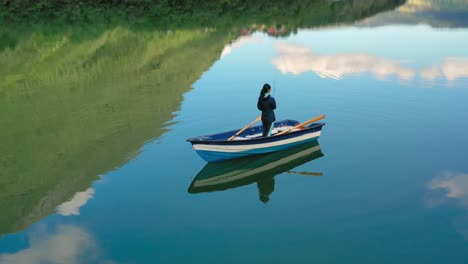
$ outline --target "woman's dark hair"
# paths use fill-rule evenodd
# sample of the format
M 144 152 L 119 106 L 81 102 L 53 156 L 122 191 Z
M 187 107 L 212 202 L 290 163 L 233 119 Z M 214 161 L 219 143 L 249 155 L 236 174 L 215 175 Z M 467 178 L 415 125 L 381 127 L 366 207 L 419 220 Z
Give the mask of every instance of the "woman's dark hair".
M 260 93 L 260 97 L 258 98 L 263 98 L 267 92 L 271 89 L 271 86 L 269 84 L 265 83 L 263 86 L 263 87 Z

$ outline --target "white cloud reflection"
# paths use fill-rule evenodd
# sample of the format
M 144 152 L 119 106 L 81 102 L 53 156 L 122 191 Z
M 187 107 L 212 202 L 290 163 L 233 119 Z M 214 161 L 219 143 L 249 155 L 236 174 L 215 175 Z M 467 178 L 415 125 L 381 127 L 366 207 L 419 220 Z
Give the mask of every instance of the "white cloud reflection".
M 431 192 L 426 200 L 428 207 L 435 207 L 448 202 L 452 201 L 456 202 L 463 207 L 468 209 L 468 174 L 460 173 L 456 173 L 446 172 L 441 175 L 435 178 L 429 182 L 428 187 Z
M 262 43 L 262 39 L 260 37 L 256 36 L 249 35 L 247 36 L 242 36 L 230 44 L 226 45 L 223 49 L 220 56 L 222 58 L 230 54 L 233 50 L 241 47 L 247 44 L 252 43 L 260 44 Z
M 79 209 L 88 202 L 89 199 L 93 198 L 95 192 L 93 188 L 90 188 L 85 191 L 76 193 L 73 198 L 69 201 L 65 202 L 57 207 L 57 213 L 64 216 L 77 215 L 81 214 L 80 213 Z
M 401 62 L 366 54 L 347 54 L 325 55 L 317 54 L 307 47 L 280 42 L 275 44 L 275 48 L 279 54 L 272 60 L 272 64 L 283 74 L 291 73 L 297 75 L 307 72 L 313 72 L 323 78 L 341 79 L 348 75 L 367 73 L 371 73 L 376 79 L 385 79 L 391 76 L 396 76 L 401 80 L 412 80 L 419 76 L 425 80 L 434 80 L 440 78 L 444 78 L 451 82 L 462 77 L 468 77 L 468 58 L 458 58 L 450 57 L 446 58 L 439 64 L 432 67 L 420 69 L 416 69 L 404 66 Z
M 450 81 L 452 81 L 458 78 L 463 77 L 468 77 L 468 58 L 446 58 L 439 67 L 441 74 L 440 76 L 444 76 Z
M 413 71 L 405 68 L 390 60 L 382 59 L 374 56 L 363 54 L 352 54 L 326 55 L 314 54 L 310 49 L 295 45 L 283 43 L 277 43 L 275 47 L 279 53 L 278 57 L 273 59 L 273 64 L 283 73 L 291 73 L 297 75 L 310 71 L 314 72 L 321 77 L 339 79 L 346 75 L 370 72 L 381 78 L 386 78 L 387 76 L 395 74 L 402 79 L 411 79 L 415 76 Z
M 65 263 L 69 264 L 88 263 L 114 263 L 110 261 L 101 260 L 100 251 L 94 238 L 88 233 L 78 227 L 70 225 L 57 226 L 56 232 L 51 234 L 34 235 L 30 236 L 29 243 L 29 248 L 10 254 L 0 254 L 0 263 L 5 264 L 54 264 Z
M 468 209 L 468 174 L 462 173 L 445 172 L 431 180 L 427 185 L 429 192 L 425 200 L 427 207 L 432 208 L 440 206 L 444 204 L 448 204 L 452 203 L 466 210 Z M 468 240 L 468 215 L 466 212 L 454 218 L 453 225 L 454 229 L 466 240 Z

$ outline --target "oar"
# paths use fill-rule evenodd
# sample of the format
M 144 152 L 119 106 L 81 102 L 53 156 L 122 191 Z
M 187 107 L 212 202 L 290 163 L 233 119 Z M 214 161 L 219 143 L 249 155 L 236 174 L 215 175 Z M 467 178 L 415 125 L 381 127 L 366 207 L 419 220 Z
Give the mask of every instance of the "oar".
M 319 172 L 301 172 L 289 171 L 285 172 L 287 173 L 294 174 L 298 174 L 308 176 L 323 176 L 323 173 Z
M 228 137 L 228 141 L 232 140 L 233 139 L 240 134 L 250 127 L 255 123 L 261 120 L 261 116 L 258 116 L 256 119 L 240 130 L 235 134 L 229 138 Z
M 321 115 L 306 121 L 294 127 L 289 129 L 276 134 L 274 135 L 277 136 L 282 135 L 288 133 L 293 130 L 299 128 L 303 126 L 308 125 L 317 121 L 325 118 L 325 115 L 323 114 Z

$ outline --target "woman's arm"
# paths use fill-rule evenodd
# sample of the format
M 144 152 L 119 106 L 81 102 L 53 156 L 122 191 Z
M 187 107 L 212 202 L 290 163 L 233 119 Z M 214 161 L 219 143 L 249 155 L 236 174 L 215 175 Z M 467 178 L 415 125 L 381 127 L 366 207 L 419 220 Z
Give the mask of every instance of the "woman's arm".
M 272 97 L 271 96 L 272 101 L 271 99 L 271 104 L 270 105 L 273 110 L 277 109 L 276 108 L 276 102 L 274 98 Z

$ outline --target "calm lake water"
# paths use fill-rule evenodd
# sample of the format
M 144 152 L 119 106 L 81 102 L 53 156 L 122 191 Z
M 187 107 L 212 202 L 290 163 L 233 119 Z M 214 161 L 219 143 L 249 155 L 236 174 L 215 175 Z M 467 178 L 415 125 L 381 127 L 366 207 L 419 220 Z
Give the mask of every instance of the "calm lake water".
M 367 16 L 300 28 L 248 26 L 232 30 L 202 29 L 148 30 L 136 31 L 122 27 L 108 28 L 85 35 L 71 32 L 34 32 L 24 37 L 15 38 L 0 51 L 0 263 L 468 263 L 468 1 L 408 1 Z M 292 119 L 303 121 L 324 113 L 326 125 L 318 142 L 288 151 L 223 164 L 209 165 L 196 154 L 185 140 L 190 137 L 241 128 L 257 117 L 256 100 L 264 82 L 272 85 L 277 104 L 277 120 Z

